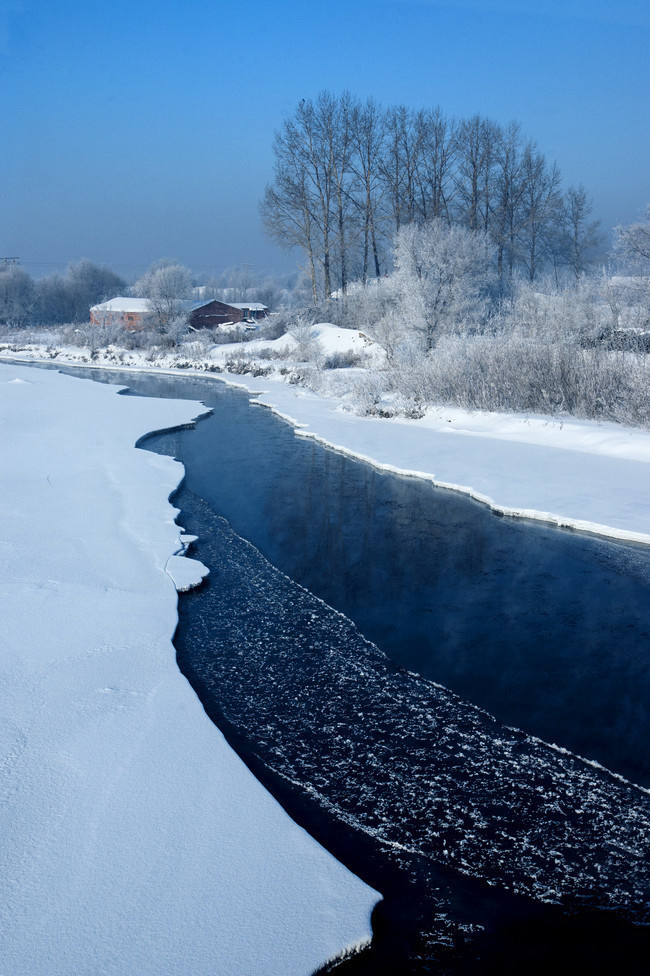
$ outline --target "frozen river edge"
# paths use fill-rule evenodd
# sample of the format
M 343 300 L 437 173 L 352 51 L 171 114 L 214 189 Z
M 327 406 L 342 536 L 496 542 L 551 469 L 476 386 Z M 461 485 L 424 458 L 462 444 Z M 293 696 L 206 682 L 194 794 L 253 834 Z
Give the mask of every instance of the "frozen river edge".
M 369 913 L 378 898 L 293 823 L 232 753 L 177 669 L 172 639 L 177 619 L 175 590 L 199 580 L 202 568 L 186 577 L 181 532 L 168 499 L 183 477 L 182 465 L 133 446 L 147 431 L 189 424 L 204 411 L 195 403 L 118 396 L 116 389 L 42 370 L 4 364 L 0 368 L 4 460 L 0 480 L 4 519 L 0 590 L 4 627 L 0 737 L 2 765 L 2 943 L 0 968 L 13 976 L 106 973 L 137 973 L 307 974 L 342 948 L 370 936 Z
M 366 462 L 383 471 L 425 479 L 442 488 L 463 492 L 501 515 L 524 518 L 623 541 L 650 545 L 650 503 L 648 493 L 650 474 L 650 431 L 599 421 L 531 415 L 471 411 L 451 406 L 430 408 L 423 419 L 363 417 L 351 412 L 344 400 L 315 394 L 309 390 L 265 377 L 137 365 L 116 369 L 123 374 L 148 372 L 162 375 L 207 377 L 247 391 L 252 402 L 271 409 L 295 428 L 298 436 L 313 438 L 329 448 Z M 111 365 L 81 363 L 57 353 L 56 362 L 23 354 L 2 353 L 0 361 L 34 362 L 43 365 L 91 369 L 110 369 Z

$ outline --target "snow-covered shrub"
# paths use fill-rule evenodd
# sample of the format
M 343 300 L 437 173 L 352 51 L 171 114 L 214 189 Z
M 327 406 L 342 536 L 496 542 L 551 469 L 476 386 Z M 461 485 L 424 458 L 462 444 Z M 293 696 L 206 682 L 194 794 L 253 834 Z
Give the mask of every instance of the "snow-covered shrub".
M 407 330 L 403 315 L 395 309 L 389 309 L 386 313 L 367 329 L 368 333 L 384 350 L 389 363 L 395 362 L 406 340 Z
M 109 325 L 87 322 L 83 323 L 62 325 L 57 331 L 57 340 L 59 344 L 87 348 L 92 354 L 111 345 L 120 345 L 125 332 L 121 325 Z
M 181 339 L 188 331 L 187 315 L 181 314 L 165 322 L 160 323 L 156 332 L 156 341 L 164 348 L 173 348 L 177 347 Z
M 266 376 L 271 372 L 270 368 L 260 366 L 249 359 L 239 358 L 229 360 L 224 364 L 226 371 L 239 375 L 251 374 L 255 377 Z
M 374 371 L 369 371 L 361 380 L 355 383 L 354 394 L 354 404 L 357 411 L 363 415 L 374 416 L 391 416 L 395 411 L 390 409 L 383 401 L 389 385 L 390 379 L 388 374 Z
M 334 352 L 325 358 L 322 365 L 322 369 L 338 369 L 356 367 L 362 366 L 366 359 L 363 354 L 352 350 Z
M 380 320 L 396 306 L 398 295 L 394 277 L 373 278 L 365 283 L 353 281 L 348 287 L 346 294 L 331 304 L 323 318 L 334 321 L 344 327 L 367 331 L 372 330 L 374 324 Z
M 290 334 L 296 342 L 296 346 L 292 353 L 294 360 L 298 362 L 315 362 L 319 360 L 322 354 L 322 348 L 318 338 L 318 331 L 314 328 L 314 323 L 305 317 L 300 317 L 291 327 Z
M 207 359 L 211 350 L 215 344 L 213 333 L 211 329 L 199 329 L 191 331 L 184 336 L 182 344 L 182 349 L 193 361 L 197 362 Z
M 264 340 L 274 340 L 280 338 L 287 333 L 297 318 L 296 313 L 288 309 L 281 309 L 278 311 L 270 314 L 262 323 L 258 331 L 256 338 Z
M 288 346 L 283 346 L 281 347 L 265 347 L 259 348 L 247 354 L 250 358 L 264 361 L 279 360 L 285 360 L 291 357 L 291 353 Z
M 554 342 L 536 340 L 518 331 L 505 335 L 447 336 L 441 338 L 435 350 L 415 364 L 396 366 L 393 371 L 393 384 L 414 403 L 453 403 L 470 408 L 555 414 L 566 414 L 638 424 L 650 423 L 650 368 L 645 357 L 610 352 L 599 348 L 587 349 L 570 340 Z
M 312 390 L 318 390 L 317 372 L 314 368 L 304 365 L 299 368 L 293 368 L 287 372 L 288 377 L 288 381 L 290 385 L 307 387 Z

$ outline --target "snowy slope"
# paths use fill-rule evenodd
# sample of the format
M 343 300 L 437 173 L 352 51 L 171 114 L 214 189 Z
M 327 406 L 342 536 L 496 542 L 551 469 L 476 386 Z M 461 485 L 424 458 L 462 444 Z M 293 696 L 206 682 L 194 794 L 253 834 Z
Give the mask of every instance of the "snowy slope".
M 317 342 L 323 355 L 327 356 L 337 353 L 370 353 L 378 359 L 384 359 L 384 354 L 380 347 L 361 332 L 336 326 L 329 323 L 317 323 L 312 328 L 312 335 Z M 252 340 L 245 343 L 229 343 L 215 346 L 211 353 L 211 360 L 222 361 L 244 355 L 254 355 L 266 349 L 276 354 L 284 353 L 291 354 L 298 345 L 292 334 L 289 333 L 274 340 Z
M 206 569 L 177 555 L 184 548 L 168 497 L 183 475 L 180 464 L 132 446 L 145 431 L 189 422 L 202 411 L 198 404 L 118 396 L 115 388 L 14 365 L 0 367 L 1 504 L 0 611 L 3 623 L 0 664 L 0 972 L 5 976 L 212 974 L 239 976 L 307 973 L 343 947 L 369 935 L 369 913 L 377 897 L 295 826 L 229 749 L 177 669 L 171 638 L 176 622 L 175 578 L 180 588 L 198 581 Z

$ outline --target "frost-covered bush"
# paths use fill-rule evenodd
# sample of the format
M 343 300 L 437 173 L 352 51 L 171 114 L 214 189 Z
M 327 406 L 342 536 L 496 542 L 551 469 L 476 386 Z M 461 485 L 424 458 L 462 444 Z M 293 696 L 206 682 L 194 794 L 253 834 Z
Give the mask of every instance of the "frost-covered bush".
M 288 309 L 280 309 L 279 311 L 272 313 L 264 320 L 257 334 L 256 338 L 264 340 L 274 340 L 280 338 L 288 332 L 296 321 L 298 317 L 295 312 Z
M 200 362 L 208 358 L 210 351 L 215 344 L 210 330 L 197 330 L 185 335 L 182 342 L 182 352 L 188 356 L 193 362 Z
M 236 328 L 226 329 L 228 328 L 215 328 L 212 333 L 215 345 L 221 345 L 237 343 L 243 344 L 255 337 L 254 333 L 249 333 L 244 330 Z
M 323 369 L 338 369 L 356 367 L 362 366 L 366 359 L 363 354 L 352 350 L 348 350 L 333 353 L 326 357 L 322 365 Z
M 291 357 L 291 353 L 288 346 L 283 346 L 281 347 L 265 347 L 259 348 L 252 352 L 248 353 L 248 356 L 257 360 L 267 361 L 276 360 L 285 360 Z
M 164 348 L 176 348 L 188 330 L 187 316 L 181 313 L 180 315 L 160 323 L 156 331 L 156 342 Z
M 547 342 L 533 340 L 526 334 L 514 332 L 507 335 L 451 336 L 442 337 L 435 350 L 416 364 L 399 365 L 394 368 L 393 384 L 414 403 L 454 403 L 468 408 L 573 415 L 637 424 L 650 424 L 650 368 L 645 357 L 613 352 L 598 348 L 586 349 L 571 341 Z
M 87 322 L 85 323 L 64 325 L 57 330 L 57 341 L 62 345 L 83 347 L 89 349 L 91 353 L 96 352 L 109 346 L 122 344 L 125 329 L 120 325 L 107 325 Z
M 354 397 L 354 402 L 357 410 L 364 415 L 387 416 L 395 412 L 388 409 L 384 402 L 384 398 L 389 386 L 391 378 L 388 373 L 382 373 L 370 371 L 363 379 L 355 384 Z
M 316 362 L 322 357 L 322 347 L 318 338 L 318 330 L 315 328 L 314 323 L 305 317 L 300 317 L 294 324 L 290 330 L 290 334 L 296 342 L 296 346 L 292 353 L 292 357 L 299 362 Z
M 271 372 L 270 367 L 262 367 L 249 359 L 241 358 L 228 360 L 224 363 L 226 371 L 239 375 L 249 374 L 255 377 L 266 376 Z
M 373 278 L 365 283 L 355 282 L 350 284 L 345 295 L 334 302 L 331 302 L 326 314 L 319 318 L 334 321 L 344 327 L 367 331 L 372 330 L 373 326 L 396 306 L 398 294 L 394 277 Z

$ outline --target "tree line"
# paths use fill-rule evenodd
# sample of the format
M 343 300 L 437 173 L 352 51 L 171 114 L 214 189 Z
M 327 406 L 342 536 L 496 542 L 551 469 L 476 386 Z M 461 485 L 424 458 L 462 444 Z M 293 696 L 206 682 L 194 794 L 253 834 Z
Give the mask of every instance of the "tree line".
M 259 206 L 266 232 L 284 248 L 301 248 L 315 303 L 339 290 L 345 292 L 350 281 L 381 277 L 390 267 L 392 242 L 404 225 L 438 219 L 483 235 L 493 246 L 495 270 L 502 289 L 517 272 L 534 281 L 542 272 L 568 270 L 579 278 L 601 242 L 597 221 L 591 220 L 592 204 L 582 185 L 562 191 L 560 171 L 514 122 L 504 126 L 478 115 L 465 119 L 449 118 L 440 108 L 416 110 L 400 105 L 384 109 L 371 98 L 364 103 L 348 92 L 338 95 L 323 90 L 315 99 L 304 99 L 276 133 L 273 145 L 274 175 Z
M 35 281 L 24 268 L 16 264 L 0 274 L 0 324 L 17 329 L 30 325 L 51 325 L 67 323 L 84 323 L 88 321 L 90 307 L 116 295 L 124 294 L 127 287 L 125 280 L 108 268 L 94 264 L 87 259 L 68 265 L 65 275 L 53 274 Z

